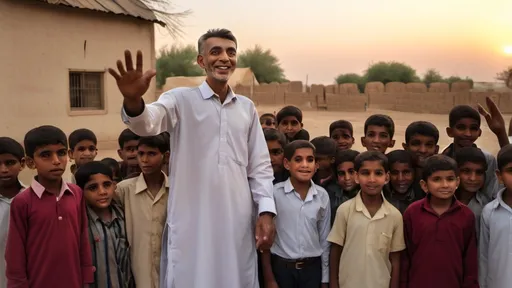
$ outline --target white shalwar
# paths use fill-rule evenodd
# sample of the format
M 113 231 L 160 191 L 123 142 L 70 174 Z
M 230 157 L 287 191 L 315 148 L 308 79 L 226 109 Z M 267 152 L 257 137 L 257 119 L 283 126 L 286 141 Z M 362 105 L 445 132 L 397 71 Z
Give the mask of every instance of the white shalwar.
M 162 94 L 156 102 L 147 105 L 140 116 L 130 117 L 122 110 L 122 119 L 133 132 L 141 136 L 151 136 L 167 131 L 171 134 L 170 189 L 169 194 L 167 224 L 163 233 L 161 276 L 161 288 L 258 288 L 257 261 L 254 228 L 255 213 L 269 212 L 276 213 L 273 197 L 273 172 L 267 147 L 254 103 L 244 96 L 236 95 L 230 90 L 225 101 L 221 102 L 207 83 L 203 82 L 198 88 L 176 88 Z

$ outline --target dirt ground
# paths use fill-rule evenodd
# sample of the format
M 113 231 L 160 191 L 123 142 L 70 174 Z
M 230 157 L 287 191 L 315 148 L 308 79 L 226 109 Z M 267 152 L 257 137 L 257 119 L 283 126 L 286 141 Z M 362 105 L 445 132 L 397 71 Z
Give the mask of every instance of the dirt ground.
M 419 120 L 429 121 L 436 125 L 440 131 L 440 137 L 439 144 L 441 149 L 450 144 L 450 139 L 446 134 L 445 129 L 448 124 L 448 115 L 422 114 L 400 112 L 369 109 L 367 112 L 344 112 L 322 111 L 304 111 L 304 120 L 303 118 L 304 127 L 309 133 L 312 138 L 324 135 L 328 136 L 328 127 L 331 122 L 342 119 L 350 121 L 353 125 L 354 129 L 354 134 L 356 141 L 352 149 L 363 151 L 360 138 L 363 134 L 364 126 L 364 122 L 370 115 L 378 113 L 389 115 L 395 121 L 395 133 L 394 138 L 396 141 L 395 148 L 388 150 L 401 149 L 405 134 L 405 129 L 411 122 Z M 499 151 L 499 146 L 496 138 L 492 132 L 488 129 L 485 119 L 482 118 L 482 135 L 476 142 L 478 146 L 494 154 Z M 118 158 L 116 150 L 99 150 L 97 159 L 101 159 L 107 157 Z M 258 106 L 258 110 L 259 114 L 277 112 L 281 107 L 275 106 Z M 34 173 L 26 168 L 19 178 L 25 183 L 30 183 L 30 180 Z M 512 115 L 504 115 L 507 127 Z M 69 179 L 69 168 L 64 175 L 65 179 Z

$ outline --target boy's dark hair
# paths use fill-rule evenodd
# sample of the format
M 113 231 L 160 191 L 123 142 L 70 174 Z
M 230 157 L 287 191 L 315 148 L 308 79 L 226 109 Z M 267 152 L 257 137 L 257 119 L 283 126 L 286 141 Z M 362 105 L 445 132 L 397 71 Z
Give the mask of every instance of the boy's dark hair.
M 123 149 L 126 142 L 134 140 L 139 140 L 141 137 L 137 135 L 129 129 L 128 128 L 124 130 L 123 130 L 119 136 L 118 138 L 118 142 L 120 149 Z
M 54 126 L 46 125 L 34 128 L 27 132 L 24 139 L 24 144 L 27 156 L 33 159 L 35 150 L 44 146 L 51 145 L 62 144 L 67 150 L 68 144 L 66 134 L 60 129 Z
M 298 107 L 292 106 L 285 106 L 278 112 L 276 116 L 276 121 L 278 125 L 285 117 L 293 116 L 298 120 L 298 122 L 302 123 L 302 116 L 303 118 L 302 112 Z
M 458 105 L 454 107 L 450 110 L 449 117 L 449 127 L 452 128 L 455 126 L 458 121 L 464 118 L 469 118 L 477 121 L 477 122 L 480 127 L 481 121 L 480 115 L 478 111 L 472 107 L 468 105 Z
M 161 132 L 163 133 L 159 134 L 163 136 L 165 141 L 166 141 L 166 144 L 169 149 L 170 145 L 170 133 L 166 131 L 165 132 Z
M 304 140 L 308 141 L 310 140 L 310 136 L 308 131 L 304 129 L 301 129 L 295 136 L 293 140 Z
M 198 53 L 201 54 L 203 53 L 203 47 L 205 42 L 210 38 L 220 38 L 230 40 L 234 42 L 236 47 L 237 47 L 237 42 L 236 38 L 230 30 L 222 28 L 223 29 L 211 29 L 209 30 L 198 39 Z
M 141 137 L 139 141 L 138 146 L 139 147 L 143 145 L 154 148 L 157 148 L 162 154 L 168 152 L 170 148 L 166 139 L 164 135 L 160 134 L 160 135 L 144 137 Z
M 353 128 L 352 123 L 346 120 L 338 120 L 333 122 L 332 122 L 329 127 L 329 137 L 332 137 L 332 134 L 335 129 L 345 129 L 349 130 L 351 136 L 353 136 Z
M 485 156 L 481 149 L 474 147 L 464 147 L 459 149 L 455 152 L 455 156 L 454 159 L 456 162 L 459 168 L 463 165 L 468 162 L 482 165 L 483 169 L 487 171 L 487 161 Z
M 329 137 L 325 136 L 320 136 L 311 140 L 311 144 L 313 144 L 316 149 L 316 150 L 315 154 L 328 156 L 333 158 L 336 154 L 337 149 L 337 145 L 336 141 Z
M 90 140 L 91 141 L 96 145 L 97 145 L 97 139 L 95 133 L 88 129 L 78 129 L 74 131 L 69 135 L 69 149 L 74 150 L 77 144 L 82 141 L 86 140 Z
M 309 148 L 313 150 L 313 155 L 315 152 L 315 146 L 308 141 L 304 140 L 296 140 L 284 146 L 284 157 L 290 162 L 296 150 L 304 148 Z
M 459 172 L 456 161 L 451 158 L 447 156 L 441 154 L 437 154 L 429 157 L 426 159 L 425 164 L 422 171 L 422 180 L 427 181 L 430 176 L 434 173 L 440 171 L 454 171 L 457 176 L 459 175 Z
M 512 144 L 509 144 L 500 149 L 499 153 L 497 155 L 497 159 L 498 169 L 502 172 L 503 172 L 502 169 L 507 165 L 512 162 Z
M 360 168 L 362 167 L 364 162 L 371 161 L 379 161 L 383 167 L 385 172 L 389 172 L 388 160 L 386 156 L 382 153 L 379 151 L 366 151 L 362 153 L 361 153 L 357 156 L 356 157 L 354 161 L 354 167 L 357 172 L 359 172 Z
M 394 135 L 395 127 L 394 122 L 391 117 L 386 115 L 380 114 L 374 114 L 369 117 L 365 122 L 364 127 L 364 134 L 366 135 L 369 126 L 377 126 L 384 127 L 387 129 L 391 139 L 392 139 Z
M 275 121 L 276 117 L 274 114 L 270 113 L 265 113 L 261 115 L 259 119 L 262 120 L 260 119 L 267 118 L 273 118 Z
M 283 150 L 287 143 L 287 139 L 285 135 L 279 131 L 275 129 L 271 128 L 263 130 L 264 136 L 266 141 L 278 141 L 278 143 L 282 146 Z
M 359 152 L 354 150 L 349 149 L 347 150 L 339 150 L 336 152 L 335 161 L 334 163 L 335 169 L 341 164 L 345 162 L 355 162 L 355 158 L 360 154 Z
M 405 132 L 405 143 L 407 143 L 408 144 L 411 139 L 414 135 L 420 135 L 434 138 L 435 140 L 435 144 L 437 144 L 439 139 L 439 131 L 436 126 L 431 123 L 432 122 L 422 121 L 415 121 L 408 125 Z
M 83 165 L 76 171 L 75 175 L 76 185 L 80 187 L 83 190 L 86 184 L 90 179 L 91 176 L 97 174 L 102 174 L 108 177 L 113 181 L 112 169 L 103 163 L 99 161 L 93 161 L 87 163 Z
M 13 139 L 8 137 L 0 137 L 0 154 L 10 154 L 14 156 L 20 162 L 25 155 L 25 152 L 23 147 L 20 143 Z
M 386 155 L 388 160 L 388 164 L 390 169 L 394 163 L 399 163 L 408 164 L 412 168 L 414 167 L 414 163 L 412 155 L 407 151 L 401 150 L 395 150 L 390 152 Z

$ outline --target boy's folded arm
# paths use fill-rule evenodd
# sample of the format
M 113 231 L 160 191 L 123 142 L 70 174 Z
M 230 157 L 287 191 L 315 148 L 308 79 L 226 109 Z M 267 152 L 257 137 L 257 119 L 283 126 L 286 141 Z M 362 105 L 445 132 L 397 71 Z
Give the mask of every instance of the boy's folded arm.
M 27 272 L 27 262 L 26 245 L 28 213 L 28 206 L 23 200 L 14 198 L 11 204 L 10 213 L 10 219 L 6 250 L 5 254 L 7 286 L 9 288 L 29 288 L 29 284 Z

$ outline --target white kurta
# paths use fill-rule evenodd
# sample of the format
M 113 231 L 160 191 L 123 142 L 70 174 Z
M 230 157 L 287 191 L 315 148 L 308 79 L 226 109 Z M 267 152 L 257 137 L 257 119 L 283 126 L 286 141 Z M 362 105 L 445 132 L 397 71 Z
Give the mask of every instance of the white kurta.
M 170 184 L 167 225 L 163 238 L 161 274 L 161 288 L 258 288 L 257 259 L 255 247 L 254 228 L 255 211 L 276 213 L 273 198 L 273 172 L 266 143 L 255 106 L 250 99 L 230 92 L 223 104 L 205 81 L 199 87 L 173 89 L 161 95 L 158 101 L 147 105 L 141 115 L 131 118 L 122 110 L 122 118 L 132 131 L 141 136 L 157 135 L 167 130 L 171 135 L 171 159 L 169 180 Z

